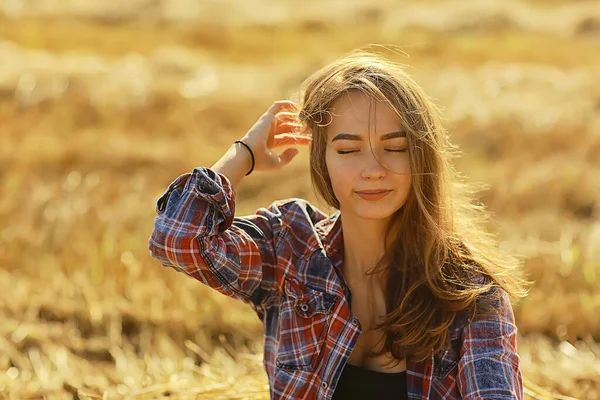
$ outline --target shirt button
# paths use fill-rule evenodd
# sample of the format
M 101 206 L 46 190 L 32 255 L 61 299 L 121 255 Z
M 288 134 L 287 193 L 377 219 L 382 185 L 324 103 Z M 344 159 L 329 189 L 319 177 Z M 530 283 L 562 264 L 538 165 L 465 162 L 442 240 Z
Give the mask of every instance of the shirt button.
M 321 386 L 323 389 L 327 389 L 328 387 L 328 383 L 325 381 L 324 380 L 321 384 Z
M 304 312 L 306 312 L 308 309 L 309 308 L 307 304 L 302 304 L 300 307 L 300 309 Z
M 357 318 L 353 318 L 352 320 L 352 324 L 356 326 L 358 326 L 359 322 Z

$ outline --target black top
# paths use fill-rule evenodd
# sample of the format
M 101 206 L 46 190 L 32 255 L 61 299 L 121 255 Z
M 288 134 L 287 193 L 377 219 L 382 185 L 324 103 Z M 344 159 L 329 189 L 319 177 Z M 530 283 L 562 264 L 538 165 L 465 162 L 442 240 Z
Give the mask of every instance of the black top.
M 335 390 L 332 400 L 360 399 L 397 400 L 408 399 L 406 375 L 406 371 L 395 373 L 387 373 L 374 371 L 370 370 L 350 364 L 346 364 Z

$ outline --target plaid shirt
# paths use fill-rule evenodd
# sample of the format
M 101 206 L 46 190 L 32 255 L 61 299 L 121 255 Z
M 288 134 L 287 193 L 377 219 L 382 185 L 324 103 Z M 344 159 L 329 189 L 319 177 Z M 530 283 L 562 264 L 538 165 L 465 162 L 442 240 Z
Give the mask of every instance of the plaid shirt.
M 304 200 L 296 199 L 278 201 L 250 216 L 234 217 L 235 195 L 227 178 L 207 168 L 199 167 L 173 181 L 157 203 L 157 214 L 149 243 L 150 253 L 165 266 L 174 267 L 225 295 L 244 301 L 252 307 L 264 324 L 264 366 L 268 377 L 271 399 L 330 399 L 346 363 L 361 333 L 361 325 L 351 312 L 351 294 L 340 272 L 343 252 L 340 212 L 327 216 Z M 451 345 L 442 356 L 432 356 L 422 363 L 412 360 L 407 350 L 408 399 L 522 399 L 523 392 L 513 312 L 505 292 L 497 303 L 499 313 L 494 318 L 473 320 L 459 319 L 450 329 Z

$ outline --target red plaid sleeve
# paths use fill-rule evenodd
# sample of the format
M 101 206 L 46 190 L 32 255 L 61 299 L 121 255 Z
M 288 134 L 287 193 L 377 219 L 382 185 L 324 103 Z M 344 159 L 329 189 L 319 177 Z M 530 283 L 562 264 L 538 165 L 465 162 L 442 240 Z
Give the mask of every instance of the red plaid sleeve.
M 517 352 L 517 328 L 515 324 L 513 311 L 507 294 L 499 288 L 501 295 L 494 305 L 498 312 L 493 318 L 476 319 L 465 326 L 458 373 L 458 380 L 462 398 L 469 399 L 523 399 L 523 388 L 520 367 L 520 358 Z
M 274 275 L 276 260 L 274 246 L 276 224 L 280 215 L 275 204 L 268 209 L 259 209 L 255 215 L 243 217 L 234 217 L 235 209 L 235 195 L 228 178 L 207 168 L 199 167 L 192 172 L 179 176 L 158 200 L 153 230 L 149 240 L 149 252 L 164 265 L 175 268 L 228 296 L 239 299 L 257 307 L 262 305 L 273 292 L 276 282 Z

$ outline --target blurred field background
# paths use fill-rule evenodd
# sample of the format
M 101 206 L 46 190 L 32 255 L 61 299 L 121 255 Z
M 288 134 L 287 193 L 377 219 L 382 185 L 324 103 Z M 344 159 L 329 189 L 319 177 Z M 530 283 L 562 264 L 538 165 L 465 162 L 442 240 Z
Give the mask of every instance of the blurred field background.
M 234 140 L 240 138 L 272 101 L 293 95 L 304 78 L 327 62 L 359 46 L 375 43 L 399 46 L 389 56 L 404 63 L 429 94 L 443 106 L 452 137 L 464 152 L 458 168 L 474 181 L 490 185 L 480 198 L 490 209 L 504 249 L 524 256 L 527 274 L 535 283 L 528 299 L 516 308 L 523 373 L 530 399 L 600 399 L 600 1 L 532 0 L 445 1 L 155 0 L 99 1 L 69 0 L 0 0 L 0 399 L 65 398 L 135 398 L 268 399 L 267 379 L 262 367 L 262 325 L 250 309 L 162 266 L 148 255 L 147 244 L 155 213 L 155 202 L 173 179 L 199 165 L 212 165 Z M 238 214 L 248 213 L 281 197 L 304 197 L 321 205 L 310 187 L 307 151 L 279 174 L 258 173 L 246 179 L 238 191 Z

